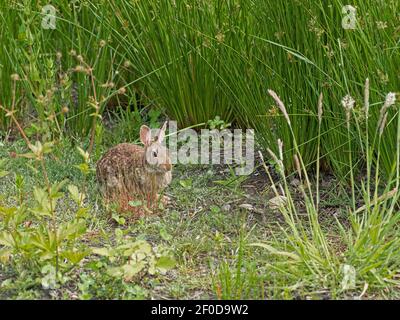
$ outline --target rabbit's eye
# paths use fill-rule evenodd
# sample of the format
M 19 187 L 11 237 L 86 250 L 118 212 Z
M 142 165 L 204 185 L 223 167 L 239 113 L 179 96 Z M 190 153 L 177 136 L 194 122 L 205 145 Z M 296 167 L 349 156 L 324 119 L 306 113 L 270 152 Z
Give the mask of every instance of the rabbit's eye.
M 157 152 L 155 151 L 153 151 L 153 157 L 157 157 Z

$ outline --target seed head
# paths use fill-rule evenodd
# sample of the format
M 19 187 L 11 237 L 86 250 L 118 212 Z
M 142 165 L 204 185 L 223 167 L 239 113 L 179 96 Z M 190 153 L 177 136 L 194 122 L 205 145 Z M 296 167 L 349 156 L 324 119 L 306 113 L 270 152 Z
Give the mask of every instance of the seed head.
M 321 125 L 322 120 L 323 110 L 323 93 L 321 93 L 319 97 L 318 104 L 318 120 Z
M 368 119 L 369 113 L 369 79 L 367 78 L 365 83 L 364 98 L 364 108 L 366 120 Z
M 69 112 L 69 108 L 66 106 L 64 106 L 61 111 L 64 115 L 65 114 Z
M 118 94 L 122 95 L 126 93 L 126 88 L 124 87 L 122 87 L 118 89 Z
M 346 121 L 348 127 L 350 124 L 350 120 L 351 112 L 354 108 L 355 101 L 348 93 L 342 100 L 342 105 L 345 110 L 346 114 Z
M 115 86 L 114 82 L 107 82 L 103 84 L 101 84 L 102 89 L 103 88 L 111 88 L 115 87 Z
M 79 62 L 83 62 L 84 60 L 82 55 L 79 55 L 76 57 Z
M 217 40 L 217 42 L 222 43 L 224 42 L 225 36 L 222 32 L 219 32 L 215 37 Z
M 82 66 L 80 65 L 78 65 L 75 67 L 75 71 L 78 72 L 85 72 L 86 69 Z
M 89 67 L 88 66 L 85 70 L 85 71 L 87 75 L 91 75 L 93 72 L 93 68 Z
M 395 104 L 396 100 L 396 96 L 395 93 L 389 92 L 391 93 L 387 94 L 384 104 L 381 109 L 380 111 L 380 115 L 378 123 L 379 129 L 379 134 L 382 135 L 385 127 L 386 126 L 388 110 L 391 106 Z
M 379 135 L 382 136 L 384 130 L 386 125 L 388 113 L 386 112 L 383 116 L 380 122 L 379 129 Z
M 19 81 L 20 79 L 19 75 L 17 74 L 12 74 L 11 77 L 12 80 L 15 81 Z
M 384 107 L 388 108 L 395 104 L 396 100 L 396 94 L 392 92 L 391 92 L 389 93 L 388 93 L 385 100 Z
M 290 127 L 291 124 L 289 116 L 287 112 L 284 104 L 279 97 L 274 91 L 269 89 L 268 92 L 275 101 L 279 109 L 280 109 L 284 116 L 286 120 Z
M 351 111 L 354 107 L 355 101 L 350 95 L 346 95 L 342 100 L 342 106 L 347 110 Z
M 302 174 L 300 162 L 299 158 L 297 154 L 295 154 L 294 157 L 295 166 L 297 171 L 300 178 L 300 179 L 302 178 Z

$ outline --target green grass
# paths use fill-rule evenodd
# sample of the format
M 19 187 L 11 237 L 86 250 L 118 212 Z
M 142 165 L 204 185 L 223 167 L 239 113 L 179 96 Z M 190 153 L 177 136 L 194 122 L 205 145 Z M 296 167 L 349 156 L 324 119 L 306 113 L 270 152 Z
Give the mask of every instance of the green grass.
M 386 110 L 382 107 L 388 92 L 399 92 L 399 1 L 356 0 L 357 30 L 344 30 L 341 25 L 343 1 L 302 0 L 298 1 L 253 0 L 92 1 L 76 4 L 61 0 L 51 2 L 57 9 L 56 30 L 42 29 L 42 6 L 36 1 L 6 0 L 0 7 L 0 297 L 8 298 L 133 299 L 153 298 L 280 299 L 309 298 L 399 298 L 398 207 L 400 168 L 400 119 L 397 102 Z M 236 177 L 228 168 L 217 166 L 175 166 L 173 184 L 165 191 L 173 200 L 160 216 L 143 218 L 132 224 L 124 224 L 124 218 L 101 202 L 93 172 L 95 162 L 110 147 L 119 142 L 137 142 L 139 126 L 145 122 L 154 128 L 163 117 L 178 121 L 179 128 L 203 126 L 216 117 L 236 128 L 256 129 L 257 144 L 265 159 L 249 177 Z M 340 102 L 348 93 L 356 100 L 348 114 Z M 272 209 L 270 200 L 285 195 L 287 203 L 278 209 Z M 285 111 L 278 108 L 280 101 L 271 99 L 267 89 L 274 89 L 285 106 Z M 365 86 L 369 87 L 369 103 L 365 101 Z M 322 92 L 322 108 L 318 109 L 318 98 Z M 26 142 L 43 144 L 27 148 Z M 130 263 L 142 255 L 146 257 L 134 264 Z
M 237 246 L 236 242 L 247 219 L 246 213 L 238 210 L 230 217 L 218 207 L 228 200 L 232 200 L 233 195 L 229 191 L 217 192 L 212 187 L 208 187 L 216 177 L 217 171 L 211 171 L 201 179 L 196 179 L 190 187 L 183 187 L 179 181 L 189 178 L 195 167 L 188 170 L 177 168 L 176 179 L 168 193 L 172 199 L 172 205 L 158 217 L 149 217 L 127 225 L 118 225 L 104 209 L 98 196 L 94 176 L 90 175 L 87 186 L 89 203 L 85 206 L 92 208 L 86 222 L 89 242 L 85 245 L 96 247 L 114 243 L 116 239 L 117 230 L 122 230 L 123 234 L 138 239 L 145 239 L 157 246 L 167 246 L 173 249 L 174 254 L 179 263 L 167 276 L 158 275 L 140 277 L 133 282 L 125 282 L 109 276 L 102 271 L 106 262 L 93 256 L 83 262 L 72 272 L 66 272 L 65 276 L 69 278 L 67 282 L 59 288 L 50 292 L 42 289 L 40 284 L 43 276 L 34 269 L 27 269 L 20 277 L 15 271 L 17 260 L 12 258 L 12 264 L 1 264 L 1 276 L 3 284 L 0 290 L 2 298 L 30 297 L 43 298 L 50 294 L 55 298 L 147 298 L 151 297 L 166 298 L 215 297 L 209 275 L 218 265 L 220 256 L 230 256 Z M 60 181 L 68 178 L 70 183 L 81 186 L 84 179 L 79 170 L 72 167 L 81 161 L 79 154 L 69 141 L 63 141 L 53 153 L 61 156 L 56 161 L 47 161 L 48 174 L 50 181 Z M 7 170 L 24 177 L 25 184 L 22 192 L 26 198 L 27 205 L 33 202 L 31 190 L 41 177 L 26 165 L 29 160 L 18 158 L 7 162 Z M 14 173 L 2 178 L 1 193 L 4 197 L 1 206 L 10 205 L 15 201 L 10 197 L 16 194 Z M 70 214 L 75 204 L 67 198 L 60 200 L 58 207 L 59 222 L 71 219 Z M 1 151 L 1 158 L 7 157 L 8 151 L 25 152 L 23 143 L 10 145 Z M 6 231 L 3 224 L 0 232 Z M 228 238 L 233 238 L 228 242 L 224 241 Z
M 56 158 L 45 161 L 49 178 L 52 182 L 66 179 L 81 189 L 85 182 L 87 189 L 87 200 L 83 207 L 90 208 L 85 221 L 87 228 L 82 239 L 74 242 L 74 247 L 105 247 L 119 242 L 128 244 L 128 239 L 145 240 L 155 247 L 168 247 L 172 252 L 178 264 L 165 274 L 141 274 L 130 281 L 110 276 L 106 271 L 111 265 L 107 258 L 91 254 L 63 274 L 63 279 L 55 289 L 46 290 L 41 286 L 45 277 L 40 268 L 29 267 L 15 255 L 8 263 L 2 262 L 0 266 L 1 287 L 0 296 L 4 298 L 103 299 L 186 298 L 237 299 L 352 298 L 360 295 L 364 287 L 364 279 L 370 285 L 364 298 L 394 298 L 398 296 L 396 286 L 385 282 L 376 284 L 378 274 L 390 279 L 399 270 L 392 264 L 387 268 L 388 261 L 396 261 L 396 252 L 389 253 L 397 244 L 378 236 L 373 239 L 369 226 L 374 226 L 390 238 L 395 217 L 388 212 L 386 223 L 381 226 L 381 205 L 369 215 L 349 215 L 345 208 L 351 201 L 346 190 L 338 194 L 331 194 L 331 190 L 337 188 L 340 182 L 330 177 L 321 188 L 321 197 L 325 199 L 320 205 L 319 222 L 314 221 L 316 229 L 310 233 L 308 217 L 316 214 L 310 206 L 298 197 L 294 198 L 293 208 L 301 208 L 292 224 L 288 216 L 270 209 L 267 202 L 273 196 L 264 175 L 254 177 L 262 185 L 254 191 L 251 182 L 245 181 L 235 188 L 223 187 L 215 181 L 231 180 L 230 174 L 222 166 L 177 166 L 174 171 L 174 180 L 166 192 L 171 199 L 170 205 L 158 216 L 143 218 L 134 223 L 120 225 L 103 206 L 98 194 L 93 173 L 86 179 L 74 165 L 82 162 L 79 153 L 69 140 L 62 140 L 52 152 Z M 32 169 L 36 167 L 34 160 L 20 158 L 10 159 L 7 153 L 14 151 L 20 154 L 27 151 L 23 141 L 10 144 L 5 144 L 0 155 L 2 159 L 8 159 L 4 169 L 11 173 L 1 179 L 2 208 L 15 205 L 19 194 L 14 174 L 24 176 L 24 185 L 21 191 L 25 200 L 25 206 L 33 207 L 32 188 L 41 184 L 41 174 Z M 357 286 L 343 291 L 341 283 L 343 277 L 340 260 L 357 268 Z M 59 223 L 71 220 L 76 206 L 70 197 L 64 197 L 58 202 L 57 211 Z M 282 252 L 287 252 L 291 255 L 300 255 L 301 259 L 296 263 L 272 251 L 253 246 L 257 243 L 269 243 Z M 329 248 L 329 257 L 322 254 L 319 236 L 323 236 Z M 253 205 L 256 211 L 240 208 L 242 203 Z M 0 233 L 6 231 L 4 221 L 0 222 Z M 293 194 L 300 192 L 295 188 L 289 187 Z M 373 264 L 376 270 L 372 273 L 368 270 Z M 332 208 L 341 214 L 332 215 Z M 370 251 L 371 246 L 379 251 Z M 25 228 L 23 222 L 18 228 Z M 387 259 L 382 255 L 388 253 Z
M 122 27 L 116 27 L 114 31 L 122 46 L 129 45 L 128 55 L 149 96 L 158 98 L 158 103 L 172 119 L 176 119 L 182 127 L 204 122 L 218 115 L 227 121 L 235 120 L 240 126 L 257 128 L 259 140 L 264 148 L 274 146 L 278 137 L 285 143 L 287 156 L 285 162 L 288 171 L 293 168 L 293 144 L 289 129 L 279 113 L 268 98 L 267 89 L 274 88 L 287 103 L 287 108 L 292 120 L 292 128 L 298 141 L 304 161 L 311 166 L 316 163 L 316 137 L 318 133 L 316 104 L 320 93 L 325 92 L 325 111 L 321 137 L 323 147 L 321 156 L 338 175 L 345 177 L 349 174 L 347 135 L 345 123 L 345 113 L 340 103 L 342 97 L 351 92 L 355 95 L 359 105 L 362 95 L 362 85 L 368 76 L 371 80 L 371 95 L 375 100 L 382 99 L 382 92 L 397 91 L 399 86 L 397 71 L 398 60 L 395 15 L 399 8 L 396 3 L 358 1 L 358 30 L 344 30 L 341 26 L 343 2 L 335 1 L 329 5 L 321 1 L 300 1 L 296 2 L 256 1 L 252 2 L 235 0 L 226 2 L 219 1 L 187 3 L 183 1 L 154 3 L 138 2 L 132 5 L 126 4 L 120 8 L 120 22 L 131 26 L 130 32 L 121 32 Z M 355 125 L 351 129 L 351 148 L 354 158 L 362 154 L 359 138 L 363 136 L 362 127 Z M 388 152 L 384 150 L 385 172 L 389 170 L 391 158 Z M 370 121 L 374 124 L 379 113 L 378 108 L 373 106 Z M 378 21 L 387 22 L 387 27 L 382 29 L 377 28 Z M 357 106 L 354 116 L 359 116 L 360 110 Z M 356 169 L 364 165 L 361 161 L 355 165 Z M 393 129 L 388 129 L 388 137 L 393 135 Z
M 17 83 L 17 108 L 20 116 L 28 113 L 37 123 L 32 131 L 64 133 L 85 136 L 90 128 L 93 109 L 89 102 L 95 90 L 101 113 L 107 105 L 138 103 L 127 98 L 139 93 L 142 102 L 163 110 L 182 127 L 204 123 L 218 115 L 226 122 L 235 122 L 238 126 L 256 128 L 262 148 L 275 146 L 278 138 L 282 139 L 286 147 L 285 167 L 292 171 L 294 150 L 290 130 L 268 96 L 267 89 L 274 88 L 285 102 L 292 119 L 292 128 L 307 166 L 313 167 L 316 161 L 318 128 L 316 104 L 320 92 L 325 93 L 325 110 L 321 133 L 322 146 L 320 156 L 335 173 L 348 180 L 349 174 L 347 132 L 345 124 L 345 113 L 340 103 L 343 96 L 352 91 L 357 101 L 354 117 L 361 118 L 350 127 L 352 158 L 366 157 L 360 142 L 365 132 L 360 107 L 363 81 L 369 76 L 371 83 L 371 97 L 376 101 L 382 100 L 386 92 L 399 90 L 399 80 L 397 68 L 399 61 L 396 23 L 399 4 L 395 2 L 356 1 L 357 13 L 357 30 L 344 30 L 341 25 L 343 1 L 336 0 L 329 4 L 315 0 L 284 2 L 258 0 L 251 2 L 239 0 L 148 2 L 111 1 L 89 2 L 75 6 L 61 0 L 53 3 L 57 10 L 57 27 L 54 31 L 41 28 L 41 7 L 36 2 L 26 1 L 23 6 L 9 0 L 1 6 L 0 61 L 2 104 L 8 106 L 12 104 L 13 82 L 7 81 L 12 73 L 18 73 L 23 80 Z M 389 125 L 385 133 L 385 144 L 380 146 L 383 172 L 389 176 L 393 161 L 391 150 L 395 145 L 393 125 Z M 69 53 L 74 49 L 94 71 L 95 87 L 90 84 L 90 78 L 80 73 L 66 72 L 80 63 Z M 380 109 L 377 104 L 371 106 L 370 123 L 375 128 Z M 2 128 L 9 129 L 9 123 L 3 111 L 0 111 Z M 62 71 L 70 75 L 62 84 L 58 83 L 57 76 Z M 127 95 L 117 95 L 116 90 L 122 86 L 128 88 Z M 52 114 L 56 115 L 57 125 L 44 120 Z M 47 97 L 46 92 L 55 86 L 58 88 L 51 98 Z M 355 171 L 366 164 L 361 160 L 353 164 Z M 59 114 L 63 106 L 69 106 L 69 114 Z M 57 62 L 56 52 L 62 53 L 61 61 Z M 113 82 L 114 88 L 101 86 Z M 99 45 L 102 40 L 106 41 L 103 48 Z M 42 94 L 47 100 L 38 99 Z
M 89 103 L 92 97 L 99 101 L 102 112 L 111 94 L 110 88 L 103 88 L 102 85 L 108 82 L 113 82 L 117 85 L 123 85 L 122 77 L 125 72 L 121 66 L 122 57 L 107 42 L 111 37 L 109 29 L 105 27 L 105 22 L 112 11 L 107 10 L 106 2 L 103 3 L 104 15 L 98 17 L 99 23 L 93 23 L 92 10 L 86 6 L 75 6 L 66 1 L 56 1 L 51 4 L 57 8 L 56 29 L 43 29 L 41 26 L 43 18 L 41 5 L 35 1 L 25 1 L 21 3 L 14 1 L 5 1 L 0 8 L 0 37 L 2 44 L 0 48 L 1 57 L 0 66 L 1 77 L 0 90 L 2 91 L 1 104 L 11 107 L 14 83 L 10 79 L 12 74 L 18 74 L 21 80 L 17 84 L 16 94 L 18 115 L 21 119 L 25 114 L 30 114 L 30 122 L 34 122 L 38 127 L 42 126 L 40 133 L 50 129 L 58 128 L 58 136 L 66 131 L 79 136 L 86 135 L 91 126 L 90 115 L 93 111 L 93 107 Z M 72 70 L 78 65 L 91 67 L 96 80 L 92 87 L 89 77 Z M 2 129 L 9 128 L 9 123 L 2 110 L 0 116 L 2 124 Z M 46 119 L 51 115 L 56 115 L 55 120 L 58 124 L 46 124 Z M 69 108 L 68 114 L 59 114 L 64 106 Z M 77 60 L 77 55 L 82 56 L 83 62 Z M 105 41 L 104 47 L 100 42 Z M 72 50 L 77 53 L 72 55 Z

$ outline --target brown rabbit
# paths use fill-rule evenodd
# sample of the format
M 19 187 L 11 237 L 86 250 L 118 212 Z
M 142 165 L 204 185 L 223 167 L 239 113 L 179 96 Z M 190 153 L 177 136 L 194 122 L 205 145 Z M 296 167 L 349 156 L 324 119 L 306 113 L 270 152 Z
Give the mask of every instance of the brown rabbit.
M 150 128 L 144 125 L 140 129 L 140 139 L 144 147 L 132 144 L 126 143 L 119 144 L 107 151 L 97 163 L 96 174 L 100 189 L 107 202 L 112 201 L 116 201 L 120 206 L 122 210 L 127 209 L 129 201 L 134 200 L 146 201 L 147 208 L 152 208 L 158 197 L 158 193 L 164 189 L 171 181 L 172 177 L 172 167 L 168 149 L 161 144 L 164 139 L 167 122 L 166 121 L 153 141 Z

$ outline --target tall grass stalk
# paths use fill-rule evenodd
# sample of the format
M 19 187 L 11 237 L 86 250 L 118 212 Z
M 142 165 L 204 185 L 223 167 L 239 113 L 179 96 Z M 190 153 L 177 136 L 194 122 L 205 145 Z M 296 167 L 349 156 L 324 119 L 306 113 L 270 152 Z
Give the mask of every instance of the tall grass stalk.
M 276 197 L 284 199 L 279 208 L 288 230 L 283 225 L 284 240 L 280 239 L 273 240 L 268 243 L 256 243 L 252 245 L 266 248 L 271 254 L 281 258 L 281 263 L 268 266 L 286 277 L 290 275 L 293 280 L 303 279 L 302 285 L 306 291 L 315 287 L 327 289 L 334 296 L 346 295 L 359 290 L 359 296 L 366 294 L 366 290 L 381 290 L 400 283 L 395 276 L 400 269 L 399 254 L 396 248 L 400 243 L 396 226 L 400 219 L 396 207 L 400 194 L 398 188 L 399 183 L 397 179 L 389 180 L 382 195 L 380 197 L 380 179 L 375 180 L 373 185 L 368 184 L 370 180 L 367 175 L 367 188 L 375 188 L 373 200 L 369 198 L 369 193 L 363 187 L 361 195 L 366 203 L 361 208 L 353 209 L 354 201 L 350 208 L 340 208 L 349 215 L 350 229 L 340 220 L 336 219 L 341 236 L 339 242 L 330 240 L 329 232 L 321 226 L 319 219 L 325 212 L 312 201 L 314 195 L 311 189 L 301 185 L 300 190 L 305 203 L 306 219 L 300 215 L 287 181 L 281 158 L 272 154 L 278 165 L 278 170 L 283 182 L 283 187 L 277 186 L 264 162 L 264 166 Z M 301 167 L 298 171 L 299 176 L 304 176 L 307 185 L 307 178 L 308 173 L 303 162 L 299 161 Z M 379 160 L 379 153 L 376 158 L 368 157 L 368 173 L 375 162 Z M 365 92 L 365 110 L 368 110 L 369 103 L 368 84 L 367 80 Z M 395 178 L 399 176 L 399 163 L 396 167 Z M 352 175 L 352 185 L 357 184 Z M 400 151 L 396 150 L 397 158 Z M 317 181 L 321 178 L 317 175 Z

